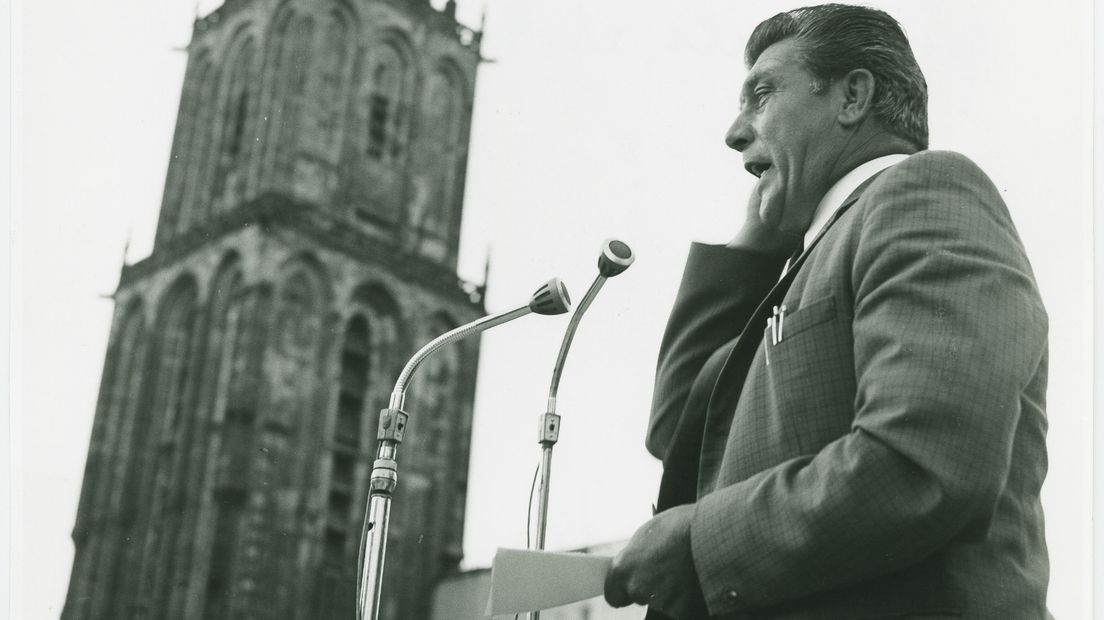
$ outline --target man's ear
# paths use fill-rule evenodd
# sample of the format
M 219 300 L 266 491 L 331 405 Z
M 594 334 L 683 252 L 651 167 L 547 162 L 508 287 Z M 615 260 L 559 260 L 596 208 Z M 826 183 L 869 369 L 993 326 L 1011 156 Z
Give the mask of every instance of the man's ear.
M 836 82 L 842 87 L 843 100 L 838 117 L 839 122 L 846 127 L 851 127 L 859 123 L 871 114 L 875 87 L 875 78 L 869 70 L 863 69 L 853 69 Z

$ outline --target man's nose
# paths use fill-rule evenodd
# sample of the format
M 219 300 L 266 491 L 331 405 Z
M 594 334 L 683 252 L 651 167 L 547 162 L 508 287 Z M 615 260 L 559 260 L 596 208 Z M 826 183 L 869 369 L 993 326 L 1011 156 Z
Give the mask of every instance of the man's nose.
M 753 137 L 750 125 L 745 118 L 745 114 L 741 113 L 737 117 L 726 133 L 725 138 L 725 142 L 728 147 L 738 151 L 743 151 L 751 144 Z

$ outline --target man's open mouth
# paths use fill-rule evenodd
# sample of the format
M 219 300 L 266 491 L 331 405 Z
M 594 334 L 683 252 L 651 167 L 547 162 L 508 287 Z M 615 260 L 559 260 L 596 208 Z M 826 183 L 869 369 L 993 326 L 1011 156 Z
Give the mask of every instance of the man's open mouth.
M 762 174 L 771 167 L 771 164 L 766 162 L 745 162 L 745 168 L 749 173 L 758 178 L 761 178 Z

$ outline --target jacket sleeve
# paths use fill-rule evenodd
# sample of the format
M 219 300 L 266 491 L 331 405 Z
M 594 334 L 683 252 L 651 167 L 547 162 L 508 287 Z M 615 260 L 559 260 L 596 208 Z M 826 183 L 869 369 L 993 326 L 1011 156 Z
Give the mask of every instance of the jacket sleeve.
M 708 358 L 725 343 L 739 335 L 749 317 L 779 277 L 785 258 L 725 246 L 694 243 L 691 247 L 678 293 L 661 344 L 646 442 L 647 450 L 660 459 L 664 459 L 684 409 L 692 385 Z
M 919 153 L 885 173 L 858 214 L 862 226 L 852 267 L 854 359 L 856 383 L 855 412 L 850 432 L 812 455 L 796 458 L 699 499 L 691 529 L 693 557 L 711 615 L 720 615 L 840 587 L 903 569 L 934 553 L 953 537 L 984 536 L 1010 468 L 1010 457 L 1025 386 L 1040 369 L 1046 346 L 1046 316 L 1024 251 L 996 188 L 974 163 L 959 155 Z

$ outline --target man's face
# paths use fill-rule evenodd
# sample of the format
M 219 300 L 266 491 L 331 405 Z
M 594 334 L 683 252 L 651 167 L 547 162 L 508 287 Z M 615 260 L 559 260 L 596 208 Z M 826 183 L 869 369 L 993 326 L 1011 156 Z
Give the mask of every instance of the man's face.
M 768 226 L 793 234 L 803 234 L 809 225 L 818 202 L 830 187 L 840 138 L 837 120 L 839 101 L 835 89 L 828 87 L 818 94 L 813 93 L 814 76 L 802 66 L 796 41 L 787 38 L 765 49 L 748 73 L 742 89 L 740 114 L 726 134 L 726 142 L 730 147 L 742 152 L 745 168 L 760 179 L 755 187 L 760 199 L 759 216 Z

